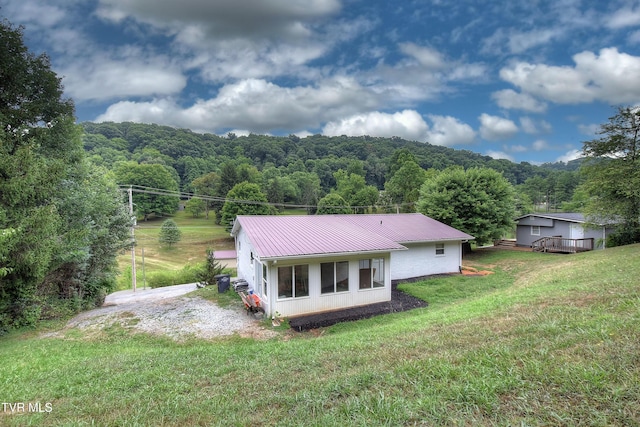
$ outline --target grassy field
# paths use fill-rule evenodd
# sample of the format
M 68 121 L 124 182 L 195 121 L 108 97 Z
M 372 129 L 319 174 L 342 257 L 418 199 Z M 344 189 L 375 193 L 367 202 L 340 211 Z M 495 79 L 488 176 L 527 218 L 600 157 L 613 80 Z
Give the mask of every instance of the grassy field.
M 172 217 L 178 226 L 182 234 L 181 241 L 170 247 L 159 243 L 158 239 L 162 222 L 167 218 L 157 218 L 146 221 L 139 221 L 135 231 L 137 245 L 136 250 L 136 275 L 139 288 L 143 286 L 143 266 L 142 249 L 144 249 L 144 272 L 146 277 L 151 279 L 156 272 L 178 272 L 187 265 L 195 265 L 205 260 L 207 247 L 216 250 L 234 250 L 234 241 L 223 227 L 215 224 L 213 213 L 208 220 L 202 215 L 196 218 L 184 211 L 179 211 Z M 118 258 L 119 269 L 122 273 L 118 282 L 118 289 L 131 289 L 131 252 L 126 252 Z
M 0 425 L 135 425 L 306 426 L 495 425 L 640 426 L 640 245 L 574 255 L 558 255 L 488 250 L 475 252 L 465 263 L 496 272 L 483 277 L 451 276 L 403 286 L 405 290 L 430 302 L 427 308 L 387 315 L 302 334 L 281 330 L 275 339 L 263 340 L 235 337 L 212 341 L 196 340 L 181 343 L 146 335 L 134 335 L 119 327 L 96 334 L 69 331 L 64 338 L 42 338 L 41 331 L 17 333 L 0 340 L 0 391 L 2 402 L 40 404 L 40 413 L 0 413 Z

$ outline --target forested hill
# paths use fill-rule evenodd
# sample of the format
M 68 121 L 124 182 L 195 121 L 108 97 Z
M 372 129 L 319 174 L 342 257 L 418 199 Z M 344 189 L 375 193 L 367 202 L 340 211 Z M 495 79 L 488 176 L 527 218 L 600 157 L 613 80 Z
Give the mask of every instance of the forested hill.
M 459 165 L 466 168 L 478 166 L 496 169 L 515 185 L 523 183 L 529 178 L 547 175 L 551 169 L 574 169 L 576 165 L 551 164 L 540 167 L 525 162 L 517 164 L 507 160 L 498 160 L 466 150 L 460 150 L 393 137 L 387 138 L 365 136 L 359 137 L 313 135 L 303 138 L 292 135 L 285 137 L 260 135 L 238 136 L 231 134 L 223 137 L 164 126 L 133 123 L 96 123 L 86 122 L 81 124 L 85 131 L 84 145 L 95 163 L 111 168 L 118 161 L 134 160 L 143 163 L 160 163 L 175 169 L 180 178 L 181 187 L 186 190 L 193 180 L 207 173 L 219 170 L 221 164 L 228 161 L 245 159 L 260 170 L 270 166 L 280 167 L 317 173 L 323 184 L 330 187 L 333 173 L 339 169 L 347 169 L 349 162 L 354 159 L 363 161 L 367 184 L 383 188 L 389 165 L 395 151 L 405 148 L 413 154 L 423 169 L 434 168 L 440 170 L 453 165 Z

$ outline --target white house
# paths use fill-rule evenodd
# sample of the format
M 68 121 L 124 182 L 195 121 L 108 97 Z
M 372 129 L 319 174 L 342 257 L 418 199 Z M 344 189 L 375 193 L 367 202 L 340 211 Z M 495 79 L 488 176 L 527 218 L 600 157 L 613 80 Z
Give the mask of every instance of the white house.
M 469 235 L 421 214 L 375 214 L 369 215 L 262 216 L 237 216 L 231 234 L 235 239 L 238 276 L 246 280 L 261 300 L 267 314 L 277 312 L 286 317 L 391 301 L 391 281 L 437 274 L 458 272 L 462 263 L 462 243 L 474 238 Z

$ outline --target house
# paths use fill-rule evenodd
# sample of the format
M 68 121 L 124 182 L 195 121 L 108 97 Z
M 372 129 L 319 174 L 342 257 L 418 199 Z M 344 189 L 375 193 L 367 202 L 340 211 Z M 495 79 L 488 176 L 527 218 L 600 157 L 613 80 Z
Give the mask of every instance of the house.
M 581 213 L 537 213 L 526 215 L 516 218 L 516 246 L 531 247 L 535 250 L 554 252 L 577 252 L 596 249 L 603 249 L 607 238 L 615 228 L 610 224 L 603 224 L 597 225 L 589 223 Z
M 287 317 L 391 301 L 391 281 L 436 274 L 458 272 L 462 262 L 462 243 L 474 237 L 420 214 L 367 215 L 261 216 L 238 216 L 230 234 L 235 238 L 238 276 L 248 282 L 251 289 L 260 297 L 267 314 L 276 313 Z

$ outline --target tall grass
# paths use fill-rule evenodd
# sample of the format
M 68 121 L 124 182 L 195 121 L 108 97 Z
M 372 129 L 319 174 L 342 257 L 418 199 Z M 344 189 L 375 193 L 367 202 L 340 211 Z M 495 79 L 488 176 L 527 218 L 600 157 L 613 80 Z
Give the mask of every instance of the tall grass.
M 269 340 L 235 337 L 210 341 L 196 340 L 180 343 L 159 337 L 134 334 L 117 326 L 98 335 L 69 330 L 63 338 L 43 338 L 34 333 L 15 334 L 1 341 L 0 383 L 4 402 L 50 402 L 51 413 L 0 414 L 0 425 L 276 425 L 283 426 L 512 425 L 631 426 L 640 424 L 640 245 L 576 255 L 561 256 L 514 252 L 478 252 L 468 262 L 496 272 L 490 276 L 441 278 L 404 286 L 407 290 L 430 301 L 430 307 L 343 324 L 307 333 L 284 332 Z

